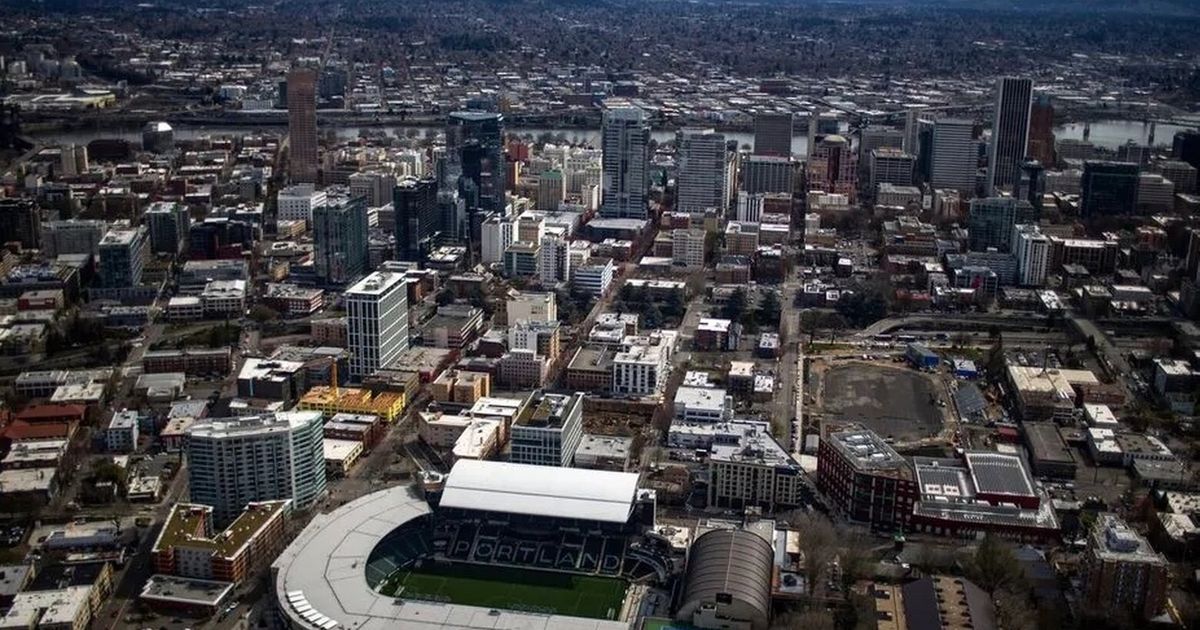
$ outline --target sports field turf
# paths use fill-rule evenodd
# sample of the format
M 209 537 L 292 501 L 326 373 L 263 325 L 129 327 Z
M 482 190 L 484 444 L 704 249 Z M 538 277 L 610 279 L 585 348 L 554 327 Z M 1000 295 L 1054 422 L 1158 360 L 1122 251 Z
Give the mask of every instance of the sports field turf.
M 490 608 L 530 611 L 591 618 L 609 619 L 619 613 L 625 594 L 626 582 L 616 578 L 576 575 L 546 571 L 456 563 L 446 564 L 429 564 L 419 569 L 399 571 L 386 579 L 379 590 L 384 595 L 445 602 Z

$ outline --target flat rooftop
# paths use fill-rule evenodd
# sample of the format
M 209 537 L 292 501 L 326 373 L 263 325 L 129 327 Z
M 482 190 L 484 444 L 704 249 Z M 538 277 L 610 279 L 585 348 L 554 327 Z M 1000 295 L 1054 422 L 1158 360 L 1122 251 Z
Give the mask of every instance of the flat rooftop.
M 880 470 L 902 468 L 907 468 L 907 461 L 888 444 L 874 432 L 866 429 L 855 430 L 832 433 L 826 438 L 832 446 L 841 452 L 843 456 L 855 463 L 857 468 L 870 470 Z
M 174 506 L 155 544 L 155 549 L 165 549 L 180 545 L 195 548 L 210 549 L 218 556 L 227 558 L 233 556 L 260 531 L 262 527 L 289 508 L 290 500 L 252 503 L 223 531 L 210 537 L 198 537 L 194 535 L 200 525 L 210 518 L 211 508 L 202 505 L 179 503 Z

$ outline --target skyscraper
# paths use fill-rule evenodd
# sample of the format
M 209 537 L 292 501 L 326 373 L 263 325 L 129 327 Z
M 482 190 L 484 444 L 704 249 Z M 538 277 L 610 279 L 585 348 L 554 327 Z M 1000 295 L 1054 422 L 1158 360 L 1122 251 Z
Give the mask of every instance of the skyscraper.
M 793 190 L 793 168 L 795 163 L 789 158 L 766 156 L 750 156 L 742 163 L 742 191 L 752 194 L 765 193 L 784 193 L 791 194 Z
M 186 449 L 190 502 L 212 506 L 214 521 L 223 525 L 235 519 L 250 502 L 291 499 L 295 508 L 301 510 L 310 508 L 325 492 L 326 482 L 323 443 L 323 414 L 318 411 L 293 411 L 260 416 L 216 419 L 193 425 L 187 432 Z
M 930 180 L 932 187 L 940 189 L 952 189 L 969 194 L 975 190 L 975 176 L 978 169 L 977 143 L 973 138 L 973 122 L 962 119 L 939 119 L 934 124 L 932 140 L 932 154 Z
M 1009 190 L 1015 185 L 1020 175 L 1020 166 L 1027 156 L 1032 102 L 1032 80 L 1006 77 L 997 81 L 993 131 L 989 156 L 988 183 L 985 192 L 990 195 L 998 188 Z
M 444 174 L 448 181 L 441 182 L 444 189 L 456 190 L 464 198 L 469 216 L 473 217 L 479 212 L 503 212 L 506 203 L 505 194 L 506 170 L 503 139 L 503 117 L 500 113 L 477 111 L 462 111 L 449 114 L 446 127 L 447 161 Z M 478 225 L 470 224 L 471 233 L 475 235 Z
M 359 382 L 380 368 L 390 366 L 409 346 L 407 284 L 402 274 L 385 271 L 376 271 L 362 279 L 346 290 L 344 295 L 347 314 L 347 347 L 351 353 L 349 365 L 350 379 L 354 382 Z
M 1106 161 L 1089 161 L 1085 162 L 1081 185 L 1080 216 L 1086 218 L 1111 215 L 1130 215 L 1136 212 L 1138 189 L 1140 181 L 1137 164 Z
M 1035 209 L 1040 214 L 1043 209 L 1043 199 L 1046 187 L 1045 176 L 1045 169 L 1041 163 L 1036 160 L 1030 159 L 1021 163 L 1019 179 L 1013 190 L 1013 198 L 1026 199 Z
M 681 212 L 698 213 L 711 208 L 723 214 L 728 196 L 725 186 L 726 180 L 726 147 L 725 136 L 710 129 L 698 129 L 688 128 L 677 132 L 677 176 L 676 209 Z
M 1189 129 L 1176 132 L 1173 138 L 1172 153 L 1172 157 L 1187 163 L 1200 170 L 1200 130 Z
M 794 118 L 792 113 L 773 113 L 755 113 L 754 120 L 754 138 L 753 155 L 784 157 L 790 157 L 794 130 Z
M 289 73 L 287 79 L 287 101 L 289 129 L 289 173 L 292 183 L 317 183 L 318 163 L 318 149 L 316 107 L 316 71 L 311 68 L 294 68 Z
M 1053 131 L 1054 121 L 1054 109 L 1049 96 L 1045 94 L 1039 94 L 1035 98 L 1031 108 L 1029 131 L 1029 138 L 1028 155 L 1042 164 L 1051 166 L 1055 164 L 1054 148 L 1055 144 L 1055 135 Z
M 603 114 L 602 133 L 602 148 L 601 217 L 646 219 L 649 187 L 649 175 L 648 171 L 650 128 L 641 109 L 631 107 L 607 109 Z
M 362 276 L 369 268 L 368 239 L 368 216 L 365 198 L 353 197 L 328 196 L 324 205 L 314 207 L 312 216 L 314 240 L 314 265 L 317 278 L 324 284 L 334 286 L 343 286 Z
M 1050 242 L 1049 238 L 1041 233 L 1036 225 L 1026 224 L 1019 224 L 1014 226 L 1013 239 L 1012 245 L 1017 262 L 1017 284 L 1021 286 L 1042 286 L 1045 282 L 1049 265 Z
M 35 201 L 31 199 L 0 199 L 0 242 L 4 243 L 13 242 L 20 242 L 23 248 L 35 249 L 40 246 L 42 225 L 40 212 Z
M 821 191 L 846 195 L 850 203 L 854 203 L 857 197 L 858 167 L 857 154 L 851 150 L 849 141 L 841 135 L 833 134 L 824 137 L 810 152 L 807 168 L 807 183 L 809 191 Z
M 393 204 L 395 220 L 396 254 L 397 259 L 409 261 L 422 261 L 431 249 L 439 227 L 438 206 L 437 200 L 438 190 L 437 182 L 431 178 L 418 179 L 409 177 L 396 184 L 393 193 Z

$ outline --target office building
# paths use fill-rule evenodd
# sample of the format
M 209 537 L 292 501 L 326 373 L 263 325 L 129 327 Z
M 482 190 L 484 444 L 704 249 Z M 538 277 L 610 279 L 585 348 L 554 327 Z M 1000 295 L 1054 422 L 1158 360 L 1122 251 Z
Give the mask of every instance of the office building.
M 385 271 L 376 271 L 363 278 L 346 290 L 344 296 L 347 315 L 347 347 L 351 354 L 349 365 L 350 379 L 354 382 L 360 382 L 380 368 L 391 366 L 398 356 L 409 347 L 409 328 L 407 284 L 403 274 Z
M 1186 162 L 1175 160 L 1164 160 L 1156 163 L 1156 169 L 1164 178 L 1174 182 L 1176 193 L 1193 193 L 1197 191 L 1197 169 Z
M 1175 185 L 1172 181 L 1157 173 L 1140 173 L 1137 197 L 1137 206 L 1141 211 L 1150 212 L 1159 212 L 1172 209 L 1174 205 Z
M 962 193 L 970 194 L 974 192 L 978 167 L 978 156 L 977 143 L 973 136 L 973 124 L 970 120 L 945 118 L 937 120 L 933 126 L 930 183 L 935 188 L 956 190 Z
M 1016 224 L 1014 228 L 1014 233 L 1012 241 L 1014 254 L 1017 260 L 1017 285 L 1035 287 L 1044 285 L 1049 267 L 1051 246 L 1050 239 L 1039 231 L 1036 225 L 1026 224 Z
M 1032 102 L 1032 79 L 1005 77 L 997 80 L 993 126 L 988 165 L 988 180 L 985 193 L 991 196 L 998 189 L 1011 190 L 1020 177 L 1020 166 L 1027 156 Z
M 1037 94 L 1031 107 L 1029 129 L 1028 156 L 1044 165 L 1054 165 L 1055 162 L 1054 108 L 1049 96 L 1045 94 Z
M 551 169 L 542 172 L 538 180 L 538 189 L 536 201 L 536 208 L 541 211 L 550 211 L 557 210 L 565 198 L 566 189 L 564 175 L 560 169 Z
M 107 229 L 107 224 L 103 220 L 85 219 L 70 219 L 72 220 L 50 221 L 42 224 L 42 251 L 49 258 L 54 258 L 61 255 L 80 254 L 97 254 L 99 250 L 99 243 Z
M 1026 200 L 1032 205 L 1039 216 L 1043 209 L 1046 186 L 1045 170 L 1041 162 L 1032 159 L 1024 161 L 1021 165 L 1019 178 L 1013 189 L 1012 197 Z
M 509 297 L 506 303 L 506 311 L 507 321 L 510 326 L 521 320 L 548 322 L 558 321 L 557 308 L 555 294 L 551 292 L 540 293 L 532 292 L 523 292 Z
M 478 111 L 452 112 L 447 118 L 446 134 L 447 168 L 445 172 L 447 180 L 443 182 L 443 189 L 456 190 L 465 201 L 471 233 L 475 234 L 477 227 L 470 219 L 480 212 L 504 212 L 505 206 L 506 165 L 504 153 L 503 136 L 504 123 L 502 114 Z
M 842 135 L 832 134 L 824 137 L 814 148 L 810 148 L 810 154 L 807 166 L 807 186 L 809 191 L 821 191 L 828 193 L 845 195 L 852 205 L 856 200 L 858 189 L 858 158 L 856 153 L 851 150 L 850 142 Z
M 677 133 L 677 146 L 676 211 L 691 213 L 701 213 L 714 208 L 723 216 L 729 195 L 726 189 L 726 145 L 725 136 L 710 129 L 685 128 Z
M 869 126 L 859 131 L 858 160 L 860 164 L 867 164 L 871 153 L 878 149 L 892 149 L 903 151 L 905 135 L 904 130 Z
M 647 217 L 649 186 L 649 150 L 650 128 L 642 109 L 626 107 L 604 110 L 602 126 L 602 171 L 600 216 L 608 218 L 628 218 L 643 219 Z
M 390 173 L 376 171 L 357 172 L 349 176 L 348 183 L 351 197 L 364 197 L 369 208 L 375 208 L 385 206 L 393 201 L 393 193 L 397 183 L 396 176 Z M 436 181 L 434 187 L 434 195 L 436 204 Z
M 809 115 L 807 134 L 807 152 L 806 157 L 810 157 L 818 144 L 826 135 L 840 134 L 840 115 L 838 111 L 814 112 Z
M 325 493 L 326 483 L 323 447 L 323 415 L 318 411 L 297 411 L 258 416 L 218 419 L 194 424 L 187 430 L 186 451 L 190 501 L 213 507 L 213 521 L 219 526 L 231 523 L 251 502 L 291 500 L 296 509 L 309 509 Z
M 1119 215 L 1132 215 L 1136 212 L 1140 179 L 1138 165 L 1131 163 L 1088 160 L 1085 164 L 1081 183 L 1080 216 L 1084 218 Z
M 40 247 L 42 225 L 40 212 L 34 200 L 16 198 L 12 199 L 0 199 L 0 244 L 16 242 L 26 249 L 36 249 Z
M 395 186 L 392 197 L 395 221 L 396 259 L 404 261 L 423 261 L 432 249 L 439 230 L 439 222 L 437 202 L 438 188 L 436 180 L 432 178 L 419 179 L 410 177 L 402 180 Z
M 330 286 L 344 286 L 362 276 L 369 268 L 367 207 L 364 198 L 332 197 L 327 198 L 325 204 L 314 208 L 312 221 L 314 239 L 313 256 L 316 276 L 321 283 Z
M 1036 222 L 1036 214 L 1033 207 L 1026 201 L 1009 197 L 992 197 L 994 198 L 975 199 L 971 201 L 968 220 L 969 249 L 973 251 L 984 251 L 990 248 L 994 248 L 1002 252 L 1010 252 L 1014 225 Z
M 178 254 L 187 240 L 190 226 L 190 216 L 186 207 L 182 204 L 175 202 L 155 202 L 146 210 L 145 219 L 149 232 L 150 251 L 156 254 L 161 253 L 173 255 Z
M 615 266 L 612 258 L 591 258 L 588 262 L 575 269 L 572 280 L 573 285 L 578 289 L 596 297 L 603 297 L 607 292 L 615 273 Z
M 1190 129 L 1177 131 L 1173 137 L 1172 150 L 1172 158 L 1185 162 L 1189 164 L 1195 168 L 1200 169 L 1200 130 Z
M 311 221 L 313 209 L 326 203 L 326 193 L 315 189 L 315 185 L 311 184 L 298 184 L 286 187 L 280 190 L 277 195 L 277 204 L 276 217 L 277 221 Z
M 869 187 L 872 192 L 877 191 L 880 184 L 890 184 L 898 186 L 912 186 L 916 162 L 913 156 L 899 149 L 888 147 L 872 150 L 869 154 Z
M 1152 548 L 1146 540 L 1115 514 L 1105 513 L 1099 516 L 1093 525 L 1081 566 L 1082 602 L 1083 608 L 1093 614 L 1115 619 L 1130 618 L 1143 622 L 1159 615 L 1166 609 L 1169 566 L 1167 559 Z
M 752 155 L 745 159 L 742 164 L 742 190 L 750 194 L 767 193 L 784 193 L 791 194 L 793 190 L 793 175 L 794 163 L 790 158 Z
M 773 113 L 759 113 L 754 115 L 754 137 L 753 154 L 763 156 L 790 157 L 792 152 L 792 143 L 794 132 L 794 117 L 792 113 Z
M 113 229 L 108 231 L 100 241 L 98 255 L 98 276 L 104 288 L 120 288 L 135 287 L 141 284 L 147 248 L 146 228 L 139 227 L 134 229 Z
M 518 418 L 512 426 L 510 443 L 511 451 L 509 461 L 519 464 L 568 467 L 572 465 L 574 454 L 582 438 L 583 393 L 575 393 L 570 395 L 546 394 L 536 404 L 532 413 Z
M 707 233 L 702 229 L 686 229 L 678 228 L 671 231 L 672 261 L 676 264 L 696 268 L 702 268 L 705 262 Z
M 316 104 L 316 71 L 311 68 L 292 68 L 287 77 L 288 141 L 289 171 L 290 181 L 296 183 L 316 183 L 318 179 L 318 146 Z

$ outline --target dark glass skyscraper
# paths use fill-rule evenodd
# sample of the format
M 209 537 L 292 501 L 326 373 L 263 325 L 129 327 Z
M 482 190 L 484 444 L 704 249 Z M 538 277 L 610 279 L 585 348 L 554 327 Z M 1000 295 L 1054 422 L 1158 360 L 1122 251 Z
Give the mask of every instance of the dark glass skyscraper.
M 1129 215 L 1134 213 L 1136 209 L 1139 183 L 1138 165 L 1131 163 L 1104 161 L 1086 161 L 1081 184 L 1080 216 L 1086 218 L 1113 215 Z
M 414 178 L 406 178 L 394 188 L 393 205 L 395 216 L 396 257 L 400 260 L 413 261 L 422 261 L 428 253 L 439 230 L 438 184 L 433 178 L 418 179 Z
M 503 212 L 505 204 L 506 165 L 504 158 L 503 131 L 503 115 L 491 112 L 465 111 L 450 113 L 446 129 L 447 147 L 447 166 L 442 184 L 447 189 L 458 189 L 465 199 L 469 212 L 480 210 Z
M 1020 165 L 1027 156 L 1032 99 L 1032 83 L 1031 79 L 1011 78 L 1001 78 L 997 84 L 993 131 L 990 149 L 987 193 L 992 194 L 997 188 L 1010 189 L 1016 185 L 1020 175 Z
M 365 198 L 330 197 L 325 204 L 313 209 L 314 257 L 315 275 L 320 283 L 330 286 L 344 286 L 356 280 L 369 270 L 368 229 L 368 216 Z
M 1200 169 L 1200 131 L 1196 130 L 1184 130 L 1176 133 L 1173 138 L 1173 142 L 1172 155 L 1175 159 L 1186 162 L 1194 167 Z

